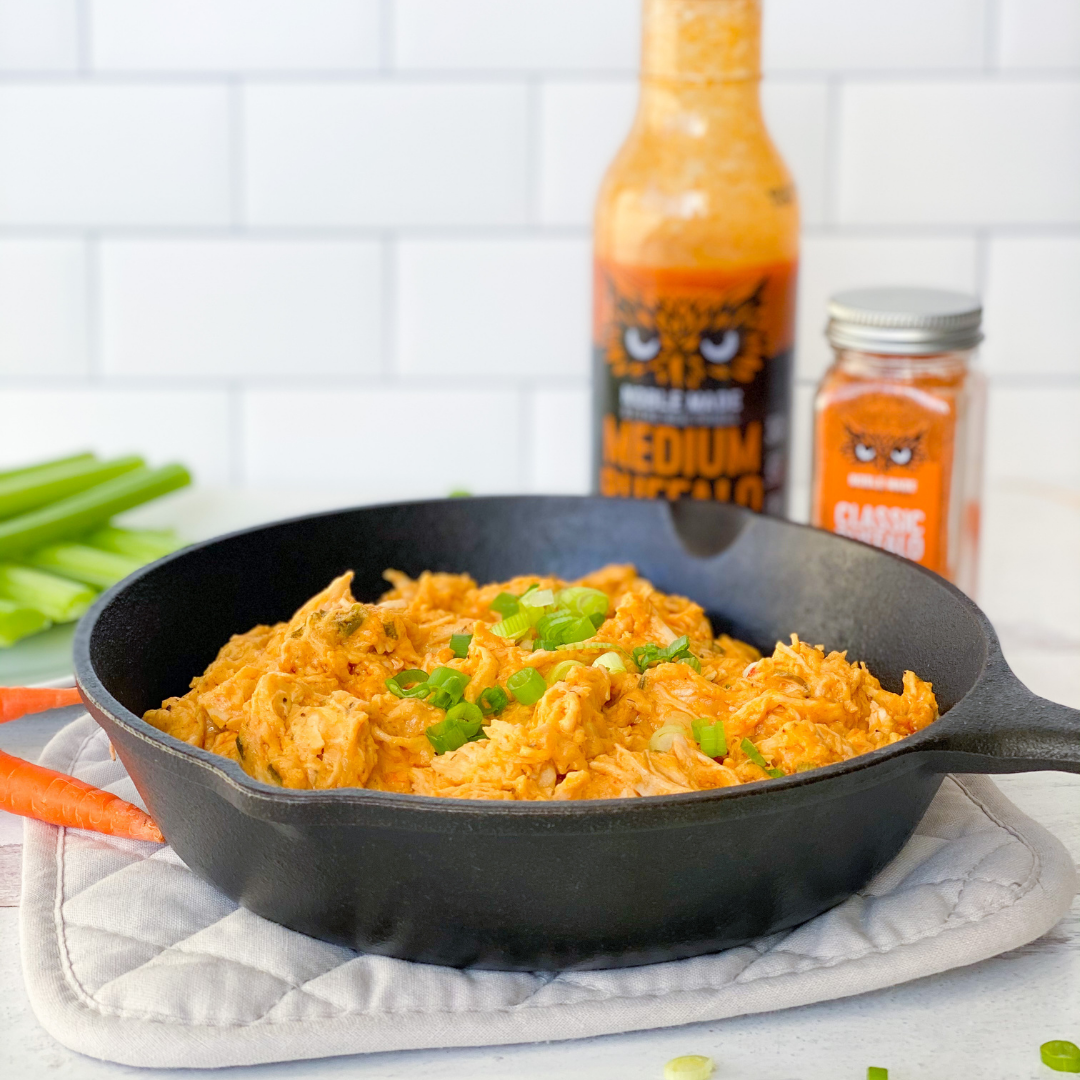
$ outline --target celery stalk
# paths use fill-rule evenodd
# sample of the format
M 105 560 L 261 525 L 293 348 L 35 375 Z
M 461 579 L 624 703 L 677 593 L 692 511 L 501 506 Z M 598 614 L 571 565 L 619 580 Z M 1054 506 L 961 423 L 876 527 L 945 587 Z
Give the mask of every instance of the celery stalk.
M 58 543 L 35 551 L 26 556 L 26 561 L 36 567 L 88 585 L 107 588 L 126 577 L 148 560 L 138 560 L 83 544 L 75 543 Z
M 61 463 L 0 480 L 0 518 L 9 518 L 61 500 L 98 485 L 112 478 L 135 470 L 144 465 L 143 460 L 135 455 L 102 462 L 93 460 Z
M 29 567 L 8 563 L 0 563 L 0 597 L 39 611 L 51 621 L 59 623 L 72 621 L 80 617 L 89 607 L 97 594 L 95 590 L 84 585 Z
M 78 462 L 87 462 L 97 460 L 95 454 L 88 452 L 81 453 L 60 458 L 7 470 L 0 471 L 0 481 L 6 481 L 12 478 L 25 476 L 62 465 L 66 465 Z
M 88 535 L 83 542 L 90 546 L 138 560 L 143 563 L 153 561 L 177 550 L 186 545 L 173 531 L 133 530 L 110 526 Z
M 0 598 L 0 648 L 9 647 L 21 639 L 46 629 L 51 625 L 50 621 L 42 612 L 31 607 L 21 605 L 13 601 Z
M 155 469 L 141 468 L 109 480 L 60 501 L 0 523 L 0 558 L 18 555 L 53 542 L 75 538 L 103 525 L 114 515 L 191 483 L 190 473 L 182 466 L 174 464 Z

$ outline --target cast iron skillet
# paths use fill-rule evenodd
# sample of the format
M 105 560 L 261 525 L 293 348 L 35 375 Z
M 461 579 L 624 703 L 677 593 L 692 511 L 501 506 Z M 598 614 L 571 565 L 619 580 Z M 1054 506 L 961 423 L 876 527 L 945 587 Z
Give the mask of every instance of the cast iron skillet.
M 282 522 L 197 545 L 146 568 L 103 596 L 82 622 L 74 645 L 78 684 L 170 843 L 194 871 L 257 914 L 310 935 L 376 953 L 437 964 L 528 970 L 628 966 L 713 952 L 801 923 L 858 891 L 906 842 L 948 772 L 1011 772 L 1053 768 L 1080 772 L 1080 713 L 1034 696 L 1009 672 L 988 619 L 965 596 L 930 572 L 861 544 L 724 505 L 545 497 L 509 497 L 435 501 L 348 510 Z M 364 790 L 284 791 L 253 780 L 231 762 L 166 736 L 139 719 L 166 696 L 182 693 L 232 633 L 284 619 L 341 571 L 353 568 L 357 598 L 372 601 L 385 589 L 383 569 L 467 571 L 482 583 L 530 571 L 573 578 L 611 561 L 632 562 L 661 589 L 689 596 L 706 606 L 717 632 L 726 631 L 766 649 L 792 632 L 865 661 L 890 689 L 899 689 L 905 667 L 932 681 L 944 716 L 925 730 L 884 750 L 812 772 L 740 787 L 665 797 L 556 803 L 515 803 L 436 799 Z

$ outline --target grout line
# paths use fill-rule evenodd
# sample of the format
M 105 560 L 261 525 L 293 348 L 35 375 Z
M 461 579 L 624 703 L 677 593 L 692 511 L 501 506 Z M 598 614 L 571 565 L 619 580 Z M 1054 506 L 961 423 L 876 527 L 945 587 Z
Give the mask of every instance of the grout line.
M 382 313 L 382 374 L 390 378 L 399 373 L 398 355 L 398 250 L 394 234 L 388 233 L 383 236 L 381 249 Z
M 79 76 L 84 77 L 92 73 L 92 40 L 91 13 L 89 9 L 89 0 L 77 0 L 75 11 L 76 20 L 77 54 Z
M 236 78 L 230 78 L 228 85 L 229 188 L 229 200 L 232 231 L 242 231 L 246 223 L 246 210 L 245 105 L 243 84 Z
M 104 373 L 102 369 L 101 310 L 101 272 L 100 261 L 101 255 L 100 238 L 92 233 L 85 237 L 85 303 L 86 307 L 85 346 L 88 370 L 90 381 L 96 383 L 102 380 Z
M 392 72 L 395 66 L 395 45 L 396 29 L 394 17 L 394 0 L 380 0 L 379 15 L 379 48 L 380 70 L 384 74 Z
M 823 213 L 826 232 L 832 231 L 839 222 L 839 180 L 841 173 L 840 155 L 841 147 L 842 99 L 843 86 L 841 80 L 831 77 L 827 82 L 826 149 L 824 167 L 825 195 Z
M 983 55 L 983 66 L 985 72 L 992 73 L 1000 70 L 1000 0 L 984 0 Z
M 246 472 L 244 431 L 243 384 L 231 383 L 228 388 L 229 461 L 227 473 L 231 486 L 241 487 L 244 485 L 244 477 Z

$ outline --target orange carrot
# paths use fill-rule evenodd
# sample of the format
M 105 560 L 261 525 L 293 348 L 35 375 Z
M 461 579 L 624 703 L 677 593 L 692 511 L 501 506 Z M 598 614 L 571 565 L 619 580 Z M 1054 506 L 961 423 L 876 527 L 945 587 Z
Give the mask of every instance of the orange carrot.
M 55 825 L 86 829 L 133 839 L 164 843 L 164 838 L 154 821 L 140 809 L 114 795 L 69 776 L 28 762 L 0 751 L 0 809 L 18 815 L 30 817 Z
M 76 688 L 65 689 L 10 687 L 0 687 L 0 722 L 11 721 L 24 715 L 60 707 L 81 704 L 81 696 Z

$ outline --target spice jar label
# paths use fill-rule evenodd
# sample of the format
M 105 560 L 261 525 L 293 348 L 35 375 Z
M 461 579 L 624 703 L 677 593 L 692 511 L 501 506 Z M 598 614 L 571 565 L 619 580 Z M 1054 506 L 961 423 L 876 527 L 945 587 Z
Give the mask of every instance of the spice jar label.
M 945 515 L 953 450 L 954 416 L 952 403 L 917 387 L 893 383 L 854 382 L 836 387 L 818 406 L 814 523 L 839 534 L 853 538 L 905 557 L 941 574 L 946 572 L 947 524 Z
M 594 343 L 597 471 L 600 493 L 605 496 L 730 501 L 758 510 L 782 515 L 787 449 L 794 306 L 795 265 L 790 264 L 732 272 L 634 268 L 598 262 L 595 269 Z

